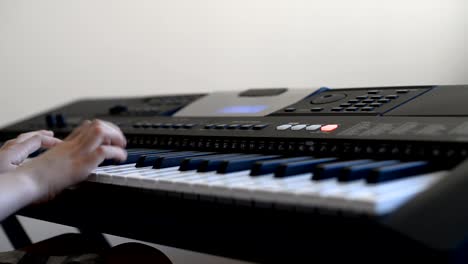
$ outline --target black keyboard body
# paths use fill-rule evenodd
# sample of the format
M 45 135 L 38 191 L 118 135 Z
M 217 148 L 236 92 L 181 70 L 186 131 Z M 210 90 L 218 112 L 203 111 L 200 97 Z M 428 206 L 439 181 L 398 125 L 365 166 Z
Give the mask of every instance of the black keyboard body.
M 131 148 L 155 149 L 202 152 L 221 156 L 235 153 L 256 154 L 274 158 L 310 156 L 319 158 L 332 157 L 347 160 L 355 159 L 394 160 L 405 162 L 423 161 L 449 173 L 441 181 L 415 196 L 391 212 L 379 215 L 370 215 L 310 206 L 228 198 L 209 195 L 160 190 L 152 190 L 90 182 L 68 189 L 53 201 L 47 204 L 25 208 L 19 214 L 44 220 L 211 254 L 259 262 L 288 263 L 352 261 L 386 263 L 420 261 L 453 263 L 467 261 L 465 241 L 468 234 L 468 170 L 468 86 L 405 86 L 338 89 L 308 89 L 302 98 L 285 96 L 287 89 L 257 89 L 229 94 L 237 101 L 227 101 L 222 108 L 210 107 L 210 95 L 202 94 L 133 98 L 82 100 L 59 107 L 3 128 L 0 132 L 0 143 L 28 130 L 51 129 L 60 137 L 64 137 L 84 120 L 99 118 L 116 123 L 124 132 Z M 268 99 L 284 95 L 283 105 Z M 184 116 L 177 113 L 192 112 L 196 114 Z M 240 162 L 235 166 L 246 166 Z

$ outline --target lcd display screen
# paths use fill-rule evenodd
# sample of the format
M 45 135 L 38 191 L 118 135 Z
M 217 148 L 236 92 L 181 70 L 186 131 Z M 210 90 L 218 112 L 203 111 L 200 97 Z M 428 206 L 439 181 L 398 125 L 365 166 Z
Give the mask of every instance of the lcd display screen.
M 217 113 L 230 114 L 245 114 L 258 113 L 263 111 L 267 109 L 269 107 L 266 105 L 235 105 L 233 106 L 228 106 L 218 110 Z

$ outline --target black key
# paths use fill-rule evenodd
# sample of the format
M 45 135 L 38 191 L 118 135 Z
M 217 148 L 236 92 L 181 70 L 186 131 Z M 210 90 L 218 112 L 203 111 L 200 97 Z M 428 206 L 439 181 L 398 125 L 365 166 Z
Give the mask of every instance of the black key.
M 153 166 L 154 162 L 161 156 L 157 155 L 142 155 L 137 161 L 135 167 L 140 168 L 140 167 L 144 167 Z
M 315 167 L 316 166 L 320 164 L 333 161 L 337 159 L 338 158 L 331 157 L 329 158 L 320 158 L 308 160 L 294 162 L 280 165 L 275 172 L 275 177 L 279 177 L 279 178 L 291 176 L 312 172 L 312 171 Z
M 206 160 L 202 162 L 198 168 L 197 172 L 204 172 L 217 171 L 219 167 L 225 160 L 226 159 L 214 159 L 210 160 Z M 242 154 L 236 157 L 237 158 L 244 158 L 256 156 L 260 156 L 257 154 Z
M 425 161 L 416 161 L 414 162 L 407 162 L 394 165 L 385 166 L 377 169 L 374 169 L 366 179 L 368 183 L 379 183 L 398 179 L 415 175 L 422 174 L 429 172 L 429 163 Z
M 224 160 L 221 164 L 217 171 L 217 173 L 225 174 L 250 169 L 254 163 L 258 161 L 265 160 L 274 159 L 280 157 L 279 155 L 259 155 L 255 157 L 253 157 L 241 158 L 229 160 Z
M 264 161 L 259 161 L 254 163 L 250 174 L 252 176 L 256 176 L 268 174 L 273 173 L 280 165 L 292 162 L 300 161 L 308 159 L 312 159 L 312 157 L 290 157 L 292 158 L 287 158 L 279 159 Z
M 135 153 L 128 153 L 127 155 L 127 159 L 124 161 L 119 162 L 115 162 L 115 165 L 123 165 L 127 164 L 136 163 L 140 157 L 145 153 L 143 152 L 139 153 L 137 152 Z
M 320 180 L 327 179 L 335 177 L 338 177 L 339 173 L 342 169 L 350 166 L 369 163 L 373 161 L 374 160 L 365 159 L 361 159 L 363 160 L 354 160 L 337 162 L 322 164 L 315 167 L 312 178 L 314 180 Z
M 99 163 L 100 168 L 101 166 L 118 165 L 122 165 L 131 163 L 135 163 L 133 162 L 126 163 L 126 161 L 124 161 L 120 162 L 112 159 L 105 159 L 100 165 Z M 135 155 L 139 155 L 137 159 L 142 155 L 137 153 L 143 153 L 144 150 L 142 149 L 128 149 L 127 152 L 127 160 L 133 160 Z
M 347 182 L 366 178 L 370 174 L 373 169 L 379 168 L 385 166 L 397 164 L 400 161 L 394 160 L 388 160 L 384 161 L 378 161 L 370 163 L 350 166 L 343 169 L 340 173 L 338 177 L 338 181 L 345 182 Z
M 203 162 L 207 160 L 217 160 L 221 159 L 222 160 L 228 158 L 236 157 L 240 155 L 241 154 L 218 154 L 216 155 L 212 155 L 189 158 L 188 158 L 182 161 L 182 162 L 179 169 L 181 171 L 185 171 L 194 170 L 198 169 Z
M 99 167 L 106 166 L 115 165 L 115 160 L 109 159 L 107 159 L 105 160 L 99 164 Z
M 213 154 L 214 153 L 204 152 L 192 152 L 194 153 L 189 153 L 185 154 L 170 156 L 162 157 L 156 160 L 153 166 L 153 169 L 160 169 L 178 166 L 180 166 L 181 162 L 185 159 L 190 157 L 210 155 L 208 154 Z
M 130 148 L 132 149 L 127 149 L 127 152 L 134 152 L 147 151 L 151 151 L 155 149 L 140 148 Z
M 148 150 L 130 151 L 131 150 L 127 151 L 127 159 L 124 161 L 120 162 L 116 162 L 115 165 L 122 165 L 134 163 L 138 163 L 137 162 L 141 156 L 146 155 L 153 155 L 157 154 L 166 153 L 170 152 L 172 150 Z
M 167 152 L 169 153 L 164 153 L 149 155 L 143 155 L 137 160 L 135 168 L 136 167 L 144 167 L 153 166 L 156 160 L 162 157 L 172 156 L 175 155 L 189 153 L 194 153 L 192 152 Z
M 34 158 L 42 154 L 48 150 L 44 148 L 40 148 L 40 149 L 32 153 L 27 157 L 30 158 Z

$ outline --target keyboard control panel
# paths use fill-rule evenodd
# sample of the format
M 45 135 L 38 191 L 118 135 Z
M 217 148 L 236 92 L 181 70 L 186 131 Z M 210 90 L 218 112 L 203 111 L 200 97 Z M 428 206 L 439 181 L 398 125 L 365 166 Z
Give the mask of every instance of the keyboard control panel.
M 410 101 L 431 89 L 431 87 L 409 87 L 404 89 L 400 88 L 360 88 L 337 90 L 328 90 L 304 99 L 292 105 L 286 107 L 273 114 L 276 115 L 289 116 L 304 115 L 381 115 L 398 106 Z

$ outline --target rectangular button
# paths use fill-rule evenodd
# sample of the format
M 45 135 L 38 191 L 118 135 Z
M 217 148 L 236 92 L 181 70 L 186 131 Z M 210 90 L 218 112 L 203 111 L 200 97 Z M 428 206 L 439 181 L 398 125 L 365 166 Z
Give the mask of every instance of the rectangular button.
M 291 130 L 296 131 L 304 129 L 307 125 L 303 124 L 299 124 L 301 125 L 296 125 L 292 127 L 291 126 Z
M 306 127 L 306 130 L 309 131 L 314 131 L 319 129 L 323 126 L 322 125 L 318 125 L 319 124 L 315 125 L 310 125 Z
M 282 131 L 287 130 L 292 127 L 292 125 L 286 124 L 285 125 L 281 125 L 276 127 L 276 130 Z

